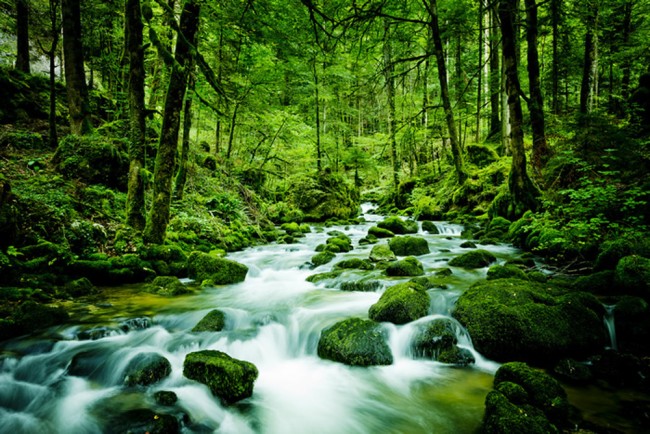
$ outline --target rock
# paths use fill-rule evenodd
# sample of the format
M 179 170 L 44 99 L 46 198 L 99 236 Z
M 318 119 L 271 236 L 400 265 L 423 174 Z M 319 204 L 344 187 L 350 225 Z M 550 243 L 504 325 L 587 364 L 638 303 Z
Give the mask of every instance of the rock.
M 382 283 L 374 280 L 368 281 L 348 281 L 341 283 L 340 289 L 343 291 L 368 292 L 376 291 L 378 289 L 382 287 Z
M 520 268 L 526 269 L 527 268 L 531 269 L 536 267 L 536 263 L 532 257 L 523 257 L 522 255 L 522 257 L 511 259 L 507 261 L 504 265 L 511 265 L 516 266 Z
M 618 238 L 611 241 L 605 242 L 595 262 L 594 267 L 595 271 L 610 270 L 614 270 L 621 259 L 626 256 L 635 255 L 650 257 L 650 242 L 646 239 L 638 239 Z
M 339 322 L 323 330 L 319 339 L 317 351 L 319 357 L 330 360 L 354 366 L 389 365 L 393 362 L 392 353 L 386 342 L 387 336 L 381 325 L 373 321 L 356 318 L 351 318 Z
M 507 233 L 510 227 L 511 223 L 510 221 L 500 216 L 496 216 L 489 222 L 486 229 L 486 233 L 492 233 L 496 232 Z
M 412 282 L 406 282 L 398 284 L 387 289 L 377 302 L 370 307 L 369 312 L 369 318 L 379 322 L 384 321 L 391 322 L 395 324 L 404 324 L 410 322 L 427 315 L 430 302 L 429 296 L 422 287 Z
M 614 294 L 618 291 L 614 284 L 615 274 L 614 270 L 604 270 L 588 275 L 579 277 L 573 284 L 574 288 L 579 291 L 589 292 L 598 295 L 603 295 Z
M 338 270 L 334 270 L 329 272 L 319 273 L 312 275 L 308 276 L 305 280 L 312 283 L 316 283 L 323 280 L 334 279 L 339 277 L 343 272 L 344 271 L 340 269 Z
M 506 278 L 513 278 L 523 280 L 528 280 L 528 277 L 524 271 L 518 267 L 513 265 L 493 265 L 488 269 L 487 276 L 487 280 L 501 279 Z
M 387 266 L 386 270 L 386 274 L 389 276 L 405 277 L 414 276 L 420 276 L 424 274 L 423 267 L 420 261 L 416 257 L 410 256 L 398 261 L 392 262 Z
M 593 377 L 590 367 L 584 363 L 571 359 L 562 359 L 557 363 L 553 369 L 553 374 L 557 377 L 566 382 L 576 384 L 587 384 Z
M 143 434 L 147 433 L 156 434 L 173 434 L 180 433 L 180 426 L 178 420 L 172 415 L 155 412 L 149 409 L 135 409 L 122 412 L 112 413 L 107 415 L 109 420 L 106 427 L 106 432 L 137 434 Z
M 175 392 L 169 391 L 156 391 L 153 396 L 157 404 L 164 406 L 171 406 L 176 403 L 178 398 Z
M 604 310 L 601 305 L 591 294 L 570 292 L 563 295 L 545 284 L 514 279 L 500 279 L 478 282 L 460 296 L 452 315 L 467 328 L 476 349 L 487 357 L 499 361 L 520 360 L 538 363 L 553 362 L 560 358 L 573 357 L 581 358 L 599 352 L 608 340 L 602 318 Z
M 476 244 L 470 241 L 466 241 L 461 244 L 460 245 L 461 248 L 467 248 L 476 249 Z
M 448 265 L 466 268 L 482 268 L 487 266 L 496 261 L 496 257 L 488 251 L 480 249 L 478 249 L 463 254 L 454 258 L 450 261 Z
M 418 225 L 416 221 L 410 220 L 404 220 L 399 217 L 395 216 L 391 216 L 382 221 L 377 224 L 377 227 L 388 230 L 395 234 L 403 234 L 418 233 Z
M 456 324 L 450 319 L 442 318 L 438 318 L 426 323 L 418 326 L 418 330 L 414 336 L 411 344 L 413 353 L 417 357 L 427 358 L 436 360 L 442 351 L 447 350 L 456 345 L 457 341 L 456 332 Z
M 616 305 L 613 312 L 617 341 L 620 350 L 645 355 L 648 351 L 648 347 L 647 342 L 650 341 L 650 307 L 647 301 L 638 297 L 626 296 L 621 298 Z
M 416 256 L 431 253 L 427 242 L 424 238 L 409 236 L 399 236 L 391 239 L 389 243 L 390 250 L 397 256 Z
M 65 286 L 65 289 L 67 293 L 74 297 L 80 297 L 89 295 L 97 293 L 98 289 L 90 282 L 90 280 L 84 277 L 84 278 L 77 279 L 67 283 Z
M 205 350 L 189 353 L 184 361 L 183 376 L 207 385 L 213 394 L 221 399 L 224 404 L 231 404 L 251 396 L 253 391 L 254 382 L 258 376 L 258 370 L 252 363 L 235 359 L 222 352 L 214 350 Z
M 637 295 L 646 298 L 650 298 L 649 286 L 650 284 L 650 259 L 636 255 L 631 255 L 621 258 L 617 265 L 615 272 L 615 283 L 625 294 L 632 295 Z
M 311 263 L 316 267 L 329 263 L 336 256 L 335 253 L 333 253 L 329 251 L 323 251 L 319 253 L 318 253 L 311 258 Z
M 231 260 L 212 256 L 202 252 L 195 251 L 190 254 L 188 258 L 188 273 L 191 278 L 202 281 L 207 280 L 213 284 L 230 284 L 244 281 L 249 267 Z
M 422 224 L 422 230 L 427 232 L 431 234 L 440 234 L 440 233 L 437 227 L 433 222 L 429 221 L 423 221 Z
M 192 330 L 194 332 L 217 332 L 222 330 L 225 326 L 225 314 L 221 311 L 217 309 L 211 311 L 207 314 L 196 324 Z
M 452 275 L 453 275 L 453 271 L 449 268 L 442 268 L 434 271 L 434 275 L 436 276 L 443 277 L 448 277 Z
M 393 252 L 390 248 L 388 244 L 378 244 L 372 247 L 369 257 L 370 261 L 375 262 L 386 262 L 395 261 L 397 258 Z
M 612 350 L 607 350 L 600 355 L 592 359 L 592 372 L 597 379 L 603 380 L 613 387 L 618 388 L 637 388 L 643 390 L 647 390 L 650 371 L 647 360 L 645 361 L 631 354 L 627 354 Z
M 171 372 L 171 364 L 166 358 L 156 353 L 140 353 L 131 359 L 125 370 L 124 383 L 128 386 L 133 386 L 140 385 L 145 386 L 155 383 L 168 376 Z
M 469 144 L 465 146 L 466 150 L 467 159 L 473 164 L 480 168 L 485 167 L 499 160 L 499 157 L 495 150 L 488 146 L 479 144 Z
M 374 266 L 369 260 L 365 259 L 355 258 L 343 260 L 333 265 L 335 269 L 354 269 L 369 270 L 373 270 Z
M 459 347 L 455 345 L 450 348 L 441 352 L 437 359 L 441 363 L 449 364 L 459 366 L 467 366 L 471 364 L 475 363 L 475 359 L 472 353 L 468 349 Z
M 375 226 L 372 227 L 368 229 L 368 236 L 373 236 L 377 238 L 390 238 L 395 236 L 395 234 L 391 231 L 387 229 L 382 228 Z
M 334 236 L 327 239 L 325 249 L 334 253 L 345 252 L 350 252 L 353 248 L 351 243 L 351 239 L 347 236 L 343 234 L 338 235 Z
M 303 233 L 301 229 L 299 224 L 295 222 L 291 222 L 289 223 L 285 223 L 280 226 L 280 228 L 286 232 L 286 234 L 296 237 L 296 236 L 300 237 Z
M 158 276 L 149 284 L 145 286 L 145 291 L 163 296 L 176 296 L 191 293 L 192 291 L 187 288 L 184 284 L 182 284 L 178 278 L 174 276 Z

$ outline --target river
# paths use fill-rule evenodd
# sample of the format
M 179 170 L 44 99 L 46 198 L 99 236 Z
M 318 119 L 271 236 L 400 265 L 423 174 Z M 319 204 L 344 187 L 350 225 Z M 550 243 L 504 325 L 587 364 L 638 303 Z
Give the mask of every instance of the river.
M 305 281 L 309 275 L 330 270 L 337 261 L 354 257 L 367 258 L 372 246 L 359 246 L 358 242 L 381 216 L 369 214 L 369 205 L 364 205 L 366 223 L 347 227 L 312 227 L 312 232 L 290 245 L 272 244 L 250 248 L 227 256 L 250 267 L 243 283 L 204 289 L 195 295 L 167 298 L 140 292 L 138 285 L 104 289 L 104 302 L 71 304 L 72 317 L 68 324 L 0 345 L 0 433 L 98 433 L 119 431 L 115 421 L 132 410 L 144 408 L 177 416 L 184 432 L 296 434 L 395 433 L 471 433 L 481 424 L 485 398 L 498 365 L 477 354 L 461 326 L 458 331 L 459 344 L 473 352 L 477 362 L 464 369 L 414 357 L 409 346 L 415 323 L 398 326 L 385 323 L 394 360 L 391 366 L 360 368 L 320 359 L 315 352 L 321 329 L 349 317 L 367 317 L 368 308 L 377 301 L 386 287 L 407 279 L 384 278 L 379 271 L 348 270 L 338 278 L 313 284 Z M 183 361 L 189 352 L 213 348 L 255 364 L 260 372 L 251 398 L 229 407 L 222 406 L 205 386 L 182 376 Z M 131 358 L 141 352 L 156 352 L 168 359 L 173 369 L 169 377 L 149 387 L 125 387 L 124 371 Z M 418 257 L 427 272 L 446 266 L 446 261 L 462 252 L 459 226 L 440 222 L 440 235 L 417 234 L 427 239 L 431 253 Z M 432 289 L 429 316 L 419 321 L 448 315 L 459 295 L 473 282 L 485 276 L 487 269 L 467 270 L 452 267 L 454 275 L 447 289 Z M 342 231 L 352 238 L 354 249 L 313 270 L 306 265 L 332 229 Z M 226 330 L 215 333 L 192 333 L 191 328 L 208 312 L 217 307 L 226 313 Z M 348 292 L 338 289 L 343 281 L 361 279 L 379 279 L 384 286 L 375 292 Z M 175 392 L 179 399 L 172 407 L 161 407 L 153 400 L 153 393 L 162 390 Z M 481 246 L 495 254 L 500 263 L 520 253 L 508 245 Z

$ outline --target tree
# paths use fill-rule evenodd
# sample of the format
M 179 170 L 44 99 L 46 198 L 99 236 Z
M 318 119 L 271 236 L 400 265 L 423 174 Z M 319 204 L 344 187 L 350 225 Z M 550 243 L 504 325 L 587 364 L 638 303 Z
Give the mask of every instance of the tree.
M 54 150 L 58 145 L 56 118 L 56 65 L 55 65 L 57 49 L 61 27 L 58 17 L 59 0 L 49 0 L 49 10 L 50 28 L 51 42 L 50 49 L 46 51 L 49 61 L 49 113 L 48 117 L 49 129 L 49 145 Z
M 29 38 L 29 5 L 27 0 L 16 0 L 16 18 L 17 51 L 15 68 L 26 73 L 30 73 L 30 61 Z
M 593 109 L 598 76 L 598 39 L 597 32 L 599 12 L 598 4 L 594 1 L 589 1 L 587 5 L 586 18 L 586 28 L 584 50 L 584 55 L 583 72 L 580 96 L 580 113 L 586 116 L 590 115 Z
M 400 165 L 398 160 L 396 136 L 395 103 L 395 88 L 394 67 L 393 63 L 389 21 L 384 20 L 383 60 L 385 82 L 388 104 L 387 123 L 392 165 L 392 176 L 394 191 L 395 204 L 397 205 L 399 201 L 399 173 Z
M 196 81 L 193 62 L 188 66 L 190 72 L 188 80 L 188 93 L 186 94 L 183 112 L 183 131 L 181 149 L 180 159 L 174 183 L 174 197 L 178 200 L 182 200 L 187 177 L 187 169 L 189 157 L 190 145 L 190 134 L 192 126 L 192 114 L 193 98 L 196 86 Z
M 80 0 L 61 0 L 62 11 L 63 45 L 65 65 L 65 74 L 71 130 L 72 134 L 87 135 L 92 129 L 91 117 L 88 102 L 88 92 L 84 67 L 84 57 L 83 53 L 80 8 Z
M 180 19 L 179 33 L 177 38 L 173 65 L 166 97 L 163 119 L 154 171 L 153 192 L 153 201 L 143 236 L 146 243 L 163 244 L 166 234 L 166 229 L 169 221 L 172 189 L 172 180 L 174 173 L 180 123 L 180 115 L 186 90 L 192 56 L 192 51 L 199 24 L 199 16 L 200 6 L 196 0 L 187 0 L 184 4 Z
M 144 81 L 145 77 L 144 60 L 143 29 L 140 0 L 127 0 L 125 8 L 125 48 L 129 61 L 128 75 L 129 79 L 128 88 L 129 122 L 129 166 L 128 189 L 126 217 L 126 224 L 138 230 L 144 230 L 146 221 L 145 212 L 145 187 L 142 173 L 144 168 L 145 148 L 145 92 Z

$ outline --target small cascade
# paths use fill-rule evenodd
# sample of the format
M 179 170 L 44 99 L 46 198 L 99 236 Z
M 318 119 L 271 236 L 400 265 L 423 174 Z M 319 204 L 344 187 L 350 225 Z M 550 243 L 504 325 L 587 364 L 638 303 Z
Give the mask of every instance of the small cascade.
M 614 313 L 616 305 L 603 305 L 605 309 L 605 314 L 603 318 L 604 323 L 609 335 L 610 339 L 610 348 L 616 351 L 618 350 L 617 345 L 615 326 L 615 322 Z
M 453 224 L 445 222 L 434 222 L 435 225 L 440 235 L 455 236 L 460 236 L 465 226 L 458 224 Z

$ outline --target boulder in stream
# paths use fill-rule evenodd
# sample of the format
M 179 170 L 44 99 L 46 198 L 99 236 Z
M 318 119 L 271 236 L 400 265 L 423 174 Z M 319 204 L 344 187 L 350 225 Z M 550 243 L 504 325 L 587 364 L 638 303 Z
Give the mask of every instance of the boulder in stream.
M 396 256 L 390 248 L 388 244 L 376 244 L 372 249 L 369 255 L 370 261 L 375 262 L 388 262 L 397 260 Z
M 487 280 L 492 280 L 506 278 L 514 278 L 524 280 L 528 280 L 528 277 L 524 271 L 520 268 L 514 265 L 493 265 L 488 269 L 487 276 Z
M 391 216 L 378 223 L 377 226 L 380 228 L 386 229 L 396 234 L 401 234 L 418 233 L 418 222 L 411 220 L 404 220 L 399 217 L 395 216 Z
M 351 269 L 370 270 L 374 270 L 374 265 L 370 261 L 366 259 L 354 258 L 344 260 L 340 261 L 334 264 L 334 269 Z
M 392 238 L 389 243 L 390 250 L 397 256 L 416 256 L 430 253 L 430 251 L 427 240 L 423 238 L 410 236 L 403 236 Z
M 213 256 L 204 252 L 195 251 L 190 254 L 188 258 L 188 273 L 191 278 L 201 281 L 208 281 L 212 284 L 228 284 L 242 282 L 245 278 L 248 271 L 248 267 L 237 262 L 223 258 Z
M 171 364 L 166 358 L 157 353 L 141 353 L 133 357 L 127 366 L 124 376 L 124 383 L 128 386 L 132 386 L 141 385 L 145 386 L 155 383 L 168 376 L 171 372 Z
M 223 330 L 225 323 L 225 314 L 220 310 L 216 309 L 211 311 L 207 314 L 196 324 L 192 330 L 194 332 L 217 332 Z
M 487 266 L 496 261 L 496 257 L 490 252 L 486 250 L 480 249 L 476 249 L 478 250 L 473 250 L 456 257 L 449 261 L 449 265 L 454 266 L 466 268 L 482 268 Z
M 329 263 L 336 256 L 335 253 L 334 253 L 330 251 L 326 250 L 321 252 L 320 252 L 315 255 L 311 257 L 311 263 L 316 267 Z
M 422 224 L 422 230 L 427 232 L 431 234 L 440 234 L 440 232 L 437 226 L 433 222 L 429 221 L 423 221 Z
M 385 271 L 388 276 L 406 277 L 413 276 L 420 276 L 424 274 L 423 265 L 416 257 L 410 256 L 395 262 L 391 262 L 387 267 Z
M 369 317 L 376 321 L 387 321 L 396 324 L 404 324 L 410 322 L 427 315 L 430 302 L 429 296 L 422 286 L 412 282 L 404 282 L 388 288 L 376 303 L 371 306 L 369 310 Z
M 637 295 L 650 300 L 650 259 L 637 255 L 630 255 L 622 258 L 617 264 L 615 272 L 615 283 L 625 294 L 632 295 Z
M 214 350 L 205 350 L 187 354 L 184 364 L 183 376 L 207 385 L 213 394 L 221 399 L 224 404 L 231 404 L 251 396 L 253 391 L 254 382 L 258 376 L 258 371 L 255 365 L 246 361 L 235 359 L 222 352 Z
M 426 358 L 450 364 L 464 366 L 476 362 L 470 350 L 457 347 L 457 330 L 458 326 L 453 320 L 446 318 L 436 318 L 429 322 L 419 326 L 417 331 L 412 340 L 412 350 L 416 357 Z
M 387 336 L 381 325 L 373 321 L 356 318 L 350 318 L 339 322 L 323 330 L 318 343 L 318 357 L 354 366 L 389 365 L 393 363 L 392 353 L 386 341 Z
M 580 358 L 599 352 L 607 342 L 607 338 L 602 318 L 604 309 L 599 301 L 590 294 L 578 292 L 567 292 L 546 284 L 515 279 L 499 279 L 477 282 L 459 297 L 453 315 L 468 331 L 477 350 L 489 358 L 499 361 L 522 360 L 536 363 L 553 362 L 561 358 L 572 357 Z
M 395 236 L 395 234 L 391 231 L 387 229 L 378 227 L 379 226 L 374 226 L 368 229 L 368 237 L 373 236 L 377 238 L 390 238 Z
M 149 284 L 145 286 L 145 290 L 148 292 L 164 296 L 174 296 L 186 294 L 191 292 L 176 276 L 158 276 Z

